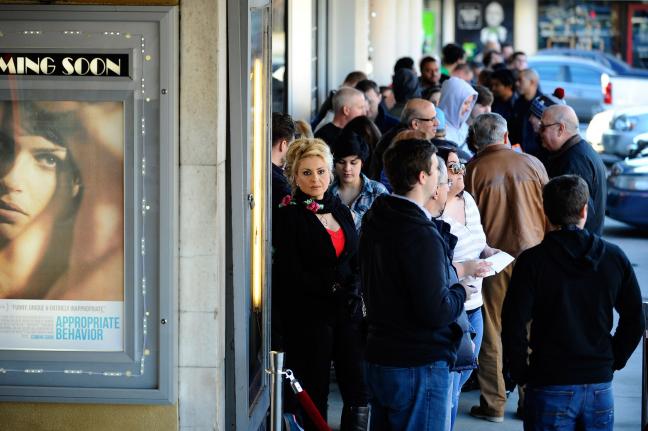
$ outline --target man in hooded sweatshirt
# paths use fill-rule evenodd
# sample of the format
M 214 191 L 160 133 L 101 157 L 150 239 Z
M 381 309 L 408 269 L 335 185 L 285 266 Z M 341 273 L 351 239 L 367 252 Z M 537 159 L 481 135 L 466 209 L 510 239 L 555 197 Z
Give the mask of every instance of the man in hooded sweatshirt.
M 622 369 L 639 342 L 645 326 L 640 289 L 631 263 L 620 248 L 584 228 L 587 218 L 589 193 L 587 183 L 577 175 L 564 175 L 552 179 L 543 189 L 543 203 L 545 214 L 556 229 L 546 234 L 540 244 L 525 251 L 518 257 L 504 304 L 502 316 L 502 337 L 505 359 L 509 362 L 511 375 L 518 383 L 527 385 L 523 416 L 525 430 L 563 429 L 594 430 L 612 430 L 614 426 L 614 404 L 611 383 L 614 371 Z M 613 309 L 619 313 L 619 321 L 613 336 Z M 531 331 L 527 339 L 527 325 L 532 322 Z
M 469 84 L 465 80 L 455 77 L 451 77 L 442 83 L 441 96 L 439 103 L 439 108 L 444 112 L 446 124 L 445 131 L 445 139 L 456 143 L 459 149 L 471 156 L 472 152 L 468 148 L 466 141 L 468 133 L 468 127 L 467 120 L 477 100 L 477 91 Z
M 384 154 L 385 170 L 394 191 L 393 195 L 380 195 L 364 216 L 359 249 L 362 284 L 367 313 L 368 331 L 365 357 L 368 383 L 372 400 L 371 429 L 431 431 L 448 429 L 450 421 L 450 369 L 455 361 L 462 331 L 455 321 L 462 313 L 465 296 L 475 291 L 473 287 L 454 282 L 448 263 L 449 247 L 424 205 L 436 194 L 439 174 L 436 148 L 430 141 L 423 139 L 405 139 L 393 143 Z

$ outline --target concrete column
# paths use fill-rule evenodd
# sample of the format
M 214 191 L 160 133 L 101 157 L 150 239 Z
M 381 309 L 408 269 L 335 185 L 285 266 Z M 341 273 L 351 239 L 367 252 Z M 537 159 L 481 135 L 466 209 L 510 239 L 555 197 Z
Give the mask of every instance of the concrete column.
M 313 69 L 311 60 L 313 56 L 311 34 L 312 36 L 312 2 L 304 0 L 288 2 L 288 67 L 288 78 L 287 82 L 288 94 L 288 99 L 287 103 L 288 111 L 294 118 L 309 120 L 311 113 L 311 93 L 314 74 L 317 72 Z
M 397 32 L 390 37 L 396 37 L 396 58 L 407 56 L 411 56 L 411 40 L 409 36 L 412 23 L 410 21 L 410 0 L 401 0 L 397 2 L 396 17 Z
M 454 0 L 443 0 L 442 33 L 442 46 L 448 43 L 455 42 L 455 7 Z
M 392 78 L 393 64 L 398 57 L 397 44 L 397 26 L 396 15 L 397 7 L 401 2 L 397 0 L 372 0 L 370 4 L 370 39 L 373 50 L 372 54 L 373 62 L 373 69 L 372 78 L 380 85 L 390 85 Z
M 225 429 L 225 309 L 226 252 L 225 247 L 226 194 L 227 64 L 227 17 L 226 0 L 196 0 L 183 2 L 180 41 L 181 62 L 180 75 L 180 204 L 179 319 L 179 350 L 178 367 L 179 389 L 179 431 Z
M 538 6 L 537 2 L 532 2 L 525 0 L 516 0 L 514 4 L 514 46 L 515 50 L 523 51 L 529 55 L 536 54 L 538 43 Z
M 329 22 L 328 39 L 329 43 L 328 64 L 328 85 L 332 88 L 338 87 L 349 72 L 356 70 L 367 71 L 368 53 L 369 11 L 369 0 L 350 1 L 346 0 L 329 0 Z
M 421 58 L 423 45 L 423 29 L 422 25 L 423 5 L 423 0 L 410 0 L 409 15 L 410 15 L 409 24 L 406 28 L 409 32 L 410 44 L 410 56 L 415 60 L 415 64 L 418 64 L 419 59 Z

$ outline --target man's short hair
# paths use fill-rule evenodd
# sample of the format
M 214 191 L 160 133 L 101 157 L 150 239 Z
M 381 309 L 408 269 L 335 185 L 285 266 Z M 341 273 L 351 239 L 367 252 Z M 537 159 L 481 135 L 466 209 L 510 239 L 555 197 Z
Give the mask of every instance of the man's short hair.
M 273 112 L 272 117 L 272 143 L 274 147 L 276 145 L 283 140 L 292 141 L 295 135 L 295 124 L 291 116 L 287 113 Z
M 420 60 L 419 65 L 419 71 L 422 71 L 424 67 L 427 63 L 432 63 L 432 62 L 436 63 L 437 62 L 436 58 L 435 58 L 431 56 L 425 56 Z
M 480 85 L 474 85 L 473 87 L 477 92 L 477 97 L 476 104 L 479 104 L 483 106 L 491 106 L 494 100 L 494 97 L 491 91 L 487 87 Z
M 472 127 L 474 134 L 475 145 L 479 148 L 494 144 L 501 143 L 507 130 L 507 121 L 499 114 L 490 112 L 482 114 L 476 117 Z
M 454 43 L 450 43 L 445 45 L 442 49 L 442 60 L 444 64 L 453 64 L 464 58 L 465 54 L 465 50 L 460 46 Z
M 511 56 L 511 61 L 514 61 L 518 57 L 522 56 L 526 56 L 526 53 L 522 51 L 515 51 Z
M 332 99 L 332 106 L 334 113 L 338 113 L 343 107 L 351 104 L 354 97 L 360 96 L 364 98 L 364 94 L 358 90 L 354 88 L 346 87 L 341 87 L 335 94 Z
M 530 80 L 532 80 L 538 84 L 539 84 L 540 80 L 539 75 L 534 69 L 528 68 L 523 70 L 518 73 L 518 77 L 524 77 Z
M 397 60 L 394 65 L 394 66 L 393 70 L 395 74 L 399 69 L 408 69 L 413 70 L 414 68 L 414 60 L 410 57 L 402 57 Z
M 404 195 L 412 190 L 418 180 L 420 172 L 430 173 L 432 166 L 432 157 L 437 151 L 435 146 L 429 140 L 415 139 L 407 139 L 394 142 L 388 147 L 383 156 L 383 160 L 385 173 L 395 193 L 400 195 Z
M 496 80 L 506 87 L 514 88 L 515 82 L 515 77 L 512 71 L 503 67 L 502 69 L 498 69 L 494 71 L 491 77 L 491 81 Z
M 351 72 L 345 77 L 344 84 L 348 85 L 353 87 L 354 86 L 360 81 L 367 79 L 367 75 L 364 72 L 360 71 L 355 71 Z
M 358 82 L 355 87 L 358 90 L 364 93 L 368 92 L 370 90 L 374 90 L 377 94 L 381 94 L 378 86 L 376 82 L 372 80 L 366 79 L 363 80 Z
M 584 206 L 588 203 L 589 197 L 589 193 L 587 184 L 580 176 L 574 175 L 563 175 L 554 178 L 547 183 L 543 189 L 543 203 L 544 211 L 549 220 L 553 225 L 562 226 L 573 224 L 577 224 L 580 220 L 580 212 Z

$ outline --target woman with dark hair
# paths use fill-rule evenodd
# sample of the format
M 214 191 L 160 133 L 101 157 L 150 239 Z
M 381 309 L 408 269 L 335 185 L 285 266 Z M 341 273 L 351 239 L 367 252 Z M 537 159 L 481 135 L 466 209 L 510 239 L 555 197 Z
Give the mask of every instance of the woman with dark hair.
M 310 395 L 322 416 L 326 419 L 331 361 L 334 362 L 338 382 L 344 403 L 341 424 L 341 430 L 366 430 L 369 416 L 368 397 L 364 374 L 361 324 L 363 317 L 362 298 L 360 294 L 359 271 L 357 254 L 358 238 L 351 212 L 329 188 L 333 165 L 333 159 L 328 145 L 319 139 L 298 139 L 290 145 L 286 158 L 286 171 L 293 193 L 283 199 L 273 231 L 274 261 L 277 282 L 274 287 L 279 306 L 288 368 L 292 369 Z M 288 398 L 287 410 L 296 413 L 300 411 L 294 398 Z M 303 422 L 307 430 L 316 429 L 310 420 L 302 414 Z
M 477 288 L 477 291 L 468 297 L 464 305 L 471 326 L 476 335 L 473 341 L 475 345 L 474 355 L 475 361 L 478 356 L 483 336 L 483 323 L 481 309 L 483 303 L 481 293 L 482 280 L 490 271 L 491 264 L 481 259 L 490 256 L 499 251 L 488 246 L 477 206 L 471 195 L 464 190 L 464 183 L 465 165 L 460 162 L 455 144 L 450 141 L 435 140 L 438 150 L 438 154 L 446 163 L 449 181 L 452 183 L 441 219 L 450 225 L 450 233 L 457 237 L 457 242 L 454 249 L 453 264 L 457 271 L 460 281 L 466 281 Z M 454 425 L 458 407 L 458 401 L 462 386 L 468 380 L 473 368 L 453 371 L 452 405 L 452 424 Z
M 70 115 L 49 112 L 30 102 L 7 102 L 0 102 L 0 159 L 1 163 L 0 180 L 0 298 L 36 299 L 45 297 L 51 287 L 65 270 L 69 254 L 72 235 L 71 228 L 81 197 L 81 178 L 66 141 L 72 127 Z
M 123 106 L 115 102 L 33 101 L 0 101 L 0 298 L 31 299 L 123 300 Z
M 338 140 L 348 142 L 354 134 L 360 137 L 362 141 L 366 144 L 368 151 L 367 155 L 363 163 L 362 170 L 363 174 L 368 175 L 368 172 L 371 165 L 371 161 L 376 147 L 382 136 L 382 135 L 375 123 L 365 116 L 359 116 L 350 121 L 343 129 L 339 136 Z
M 336 177 L 332 186 L 331 191 L 339 197 L 343 204 L 347 205 L 353 214 L 356 228 L 360 232 L 362 218 L 378 195 L 389 193 L 384 185 L 379 182 L 370 179 L 361 171 L 365 165 L 369 154 L 369 148 L 364 139 L 358 133 L 352 132 L 341 136 L 335 143 L 332 148 L 335 164 Z

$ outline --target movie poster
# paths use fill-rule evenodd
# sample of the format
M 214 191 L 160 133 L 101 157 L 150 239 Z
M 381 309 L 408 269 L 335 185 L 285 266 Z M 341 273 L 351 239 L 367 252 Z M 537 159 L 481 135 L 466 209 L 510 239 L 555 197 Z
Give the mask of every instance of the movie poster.
M 124 351 L 123 318 L 124 308 L 124 105 L 122 101 L 0 100 L 0 348 L 8 350 Z
M 514 0 L 474 0 L 472 1 L 456 1 L 456 19 L 455 42 L 464 47 L 471 58 L 475 54 L 482 51 L 487 44 L 494 42 L 501 43 L 513 43 Z

